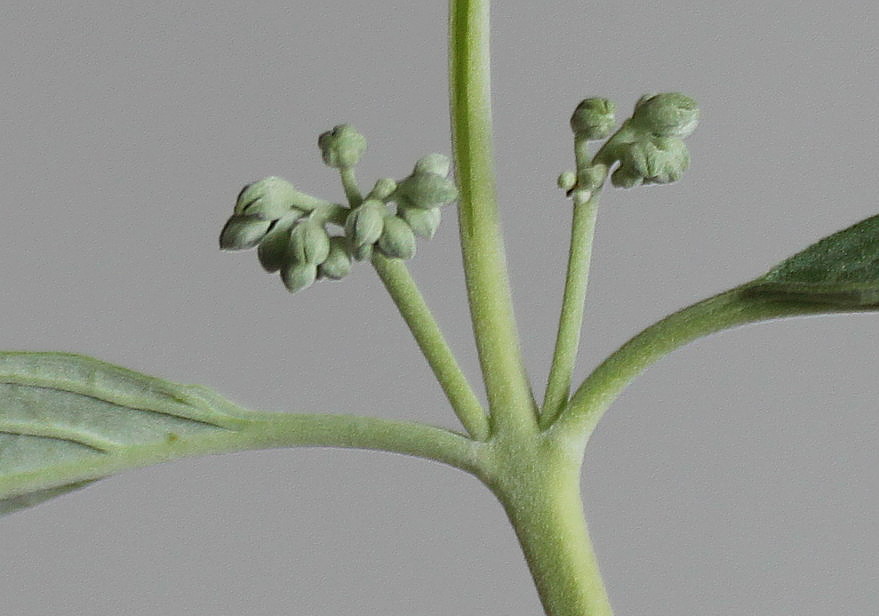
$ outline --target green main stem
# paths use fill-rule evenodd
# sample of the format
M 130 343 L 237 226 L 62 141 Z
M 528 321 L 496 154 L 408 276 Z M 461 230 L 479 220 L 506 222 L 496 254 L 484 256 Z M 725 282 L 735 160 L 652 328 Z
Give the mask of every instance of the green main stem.
M 456 176 L 460 191 L 458 210 L 462 250 L 473 327 L 489 404 L 492 438 L 486 443 L 489 460 L 478 473 L 504 507 L 515 530 L 547 616 L 611 616 L 611 611 L 588 535 L 579 492 L 579 471 L 583 447 L 571 447 L 565 438 L 557 439 L 540 433 L 537 408 L 523 364 L 515 321 L 500 229 L 494 177 L 490 96 L 489 0 L 450 0 L 450 103 Z M 565 324 L 576 319 L 576 314 L 565 317 Z M 592 213 L 586 212 L 585 224 L 589 226 Z
M 545 612 L 548 616 L 612 616 L 612 610 L 604 587 L 584 516 L 580 488 L 580 472 L 583 450 L 544 434 L 524 444 L 497 442 L 487 455 L 489 469 L 494 464 L 499 470 L 497 477 L 489 477 L 486 482 L 503 505 L 524 553 Z
M 537 432 L 537 409 L 524 368 L 513 309 L 497 206 L 493 154 L 490 86 L 489 23 L 489 0 L 450 0 L 450 33 L 449 46 L 450 104 L 456 177 L 460 191 L 458 207 L 461 244 L 471 315 L 478 353 L 487 392 L 493 431 Z

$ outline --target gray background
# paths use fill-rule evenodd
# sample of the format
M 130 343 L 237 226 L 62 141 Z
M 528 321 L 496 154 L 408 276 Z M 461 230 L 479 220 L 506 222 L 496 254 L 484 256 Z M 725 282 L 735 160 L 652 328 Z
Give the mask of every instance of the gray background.
M 342 283 L 323 283 L 291 298 L 275 277 L 262 274 L 254 255 L 218 253 L 216 237 L 242 183 L 277 173 L 307 190 L 337 200 L 342 194 L 334 175 L 320 163 L 315 135 L 342 121 L 351 121 L 371 140 L 360 178 L 405 175 L 417 156 L 447 151 L 445 2 L 132 2 L 7 2 L 0 8 L 1 348 L 78 351 L 162 377 L 210 385 L 246 406 L 270 410 L 350 412 L 455 425 L 454 418 L 374 274 L 364 265 Z M 876 212 L 877 5 L 872 2 L 506 2 L 494 9 L 494 83 L 500 197 L 527 366 L 540 392 L 546 376 L 563 276 L 569 209 L 553 182 L 572 160 L 567 118 L 580 97 L 606 94 L 626 112 L 644 91 L 681 90 L 700 100 L 704 123 L 689 141 L 694 163 L 682 182 L 668 187 L 606 192 L 599 223 L 580 377 L 632 334 L 671 310 L 755 276 L 817 238 Z M 589 450 L 583 486 L 592 530 L 616 613 L 623 615 L 875 614 L 879 581 L 876 346 L 879 315 L 802 319 L 741 329 L 703 340 L 663 360 L 632 385 L 602 422 Z M 127 473 L 0 522 L 0 594 L 5 615 L 538 614 L 540 605 L 501 509 L 475 480 L 449 468 L 388 454 L 292 449 L 197 459 Z M 477 376 L 464 299 L 454 218 L 449 210 L 437 239 L 421 245 L 411 266 L 469 375 Z

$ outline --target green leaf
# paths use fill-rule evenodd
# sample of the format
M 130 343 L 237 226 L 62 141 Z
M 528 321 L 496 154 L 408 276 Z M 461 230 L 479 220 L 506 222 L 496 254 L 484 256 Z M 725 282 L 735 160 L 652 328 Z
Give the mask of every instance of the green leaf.
M 777 300 L 857 307 L 879 306 L 879 215 L 867 219 L 823 239 L 777 265 L 765 275 L 751 283 L 746 289 L 747 295 Z
M 60 353 L 0 352 L 0 514 L 11 512 L 71 491 L 114 472 L 196 454 L 230 449 L 229 440 L 248 424 L 250 414 L 206 388 L 172 383 L 82 356 Z

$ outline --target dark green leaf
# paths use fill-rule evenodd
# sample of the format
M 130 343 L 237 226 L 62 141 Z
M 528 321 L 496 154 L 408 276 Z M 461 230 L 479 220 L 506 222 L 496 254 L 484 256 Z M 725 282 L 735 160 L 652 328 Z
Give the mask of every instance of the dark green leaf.
M 857 307 L 879 305 L 879 216 L 874 216 L 823 239 L 784 261 L 746 287 L 748 295 L 781 300 Z

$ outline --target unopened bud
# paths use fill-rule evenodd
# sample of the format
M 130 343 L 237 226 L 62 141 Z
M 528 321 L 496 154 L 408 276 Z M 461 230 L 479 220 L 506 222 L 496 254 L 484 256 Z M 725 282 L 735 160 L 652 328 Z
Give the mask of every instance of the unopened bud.
M 434 153 L 425 156 L 421 158 L 416 162 L 413 173 L 415 174 L 424 173 L 432 173 L 443 177 L 447 177 L 449 173 L 451 163 L 449 157 L 442 154 Z
M 396 216 L 388 216 L 384 222 L 384 228 L 377 244 L 382 253 L 391 258 L 410 259 L 415 255 L 416 249 L 416 242 L 414 232 L 403 219 Z
M 439 207 L 427 209 L 417 208 L 400 204 L 398 204 L 397 215 L 405 221 L 416 236 L 431 239 L 435 234 L 439 226 L 441 219 L 441 212 Z
M 238 195 L 234 210 L 234 214 L 252 216 L 265 220 L 275 220 L 280 218 L 301 206 L 301 209 L 309 209 L 315 199 L 296 190 L 293 184 L 281 178 L 272 176 L 246 185 Z
M 661 137 L 672 137 L 683 138 L 691 134 L 696 128 L 699 118 L 699 110 L 696 101 L 685 95 L 678 93 L 664 93 L 643 96 L 636 104 L 631 121 L 636 129 Z
M 575 186 L 577 182 L 577 175 L 572 171 L 566 171 L 559 175 L 557 180 L 557 184 L 560 189 L 567 191 L 571 190 Z
M 414 173 L 399 183 L 397 190 L 398 195 L 405 198 L 411 206 L 427 209 L 453 202 L 458 196 L 458 190 L 454 183 L 441 175 L 433 173 Z
M 364 246 L 374 244 L 382 234 L 385 216 L 387 212 L 386 206 L 382 202 L 373 200 L 367 200 L 357 208 L 353 210 L 348 214 L 345 225 L 345 234 L 349 239 L 354 250 Z
M 317 265 L 310 263 L 300 263 L 294 262 L 281 269 L 281 277 L 284 284 L 289 292 L 293 293 L 311 286 L 315 281 L 317 277 Z
M 336 125 L 331 131 L 325 132 L 319 136 L 318 143 L 325 164 L 331 167 L 343 169 L 356 166 L 366 149 L 366 139 L 350 124 Z
M 603 98 L 587 98 L 579 103 L 570 120 L 571 128 L 575 134 L 589 140 L 600 140 L 609 136 L 615 125 L 615 104 L 610 100 Z
M 384 202 L 386 200 L 393 194 L 397 187 L 396 181 L 390 178 L 382 178 L 377 180 L 373 188 L 367 196 L 365 200 L 376 200 Z
M 297 262 L 318 265 L 326 259 L 329 252 L 330 244 L 329 237 L 323 225 L 311 220 L 306 220 L 295 225 L 291 231 L 288 252 L 291 259 Z
M 258 257 L 261 265 L 269 273 L 277 271 L 288 261 L 288 253 L 290 237 L 292 228 L 299 216 L 290 215 L 277 221 L 270 231 L 264 237 L 258 248 Z
M 690 159 L 686 145 L 679 138 L 665 138 L 653 137 L 628 144 L 620 159 L 620 166 L 614 173 L 611 179 L 615 186 L 629 187 L 641 184 L 663 184 L 677 181 L 688 167 Z
M 221 232 L 219 240 L 221 250 L 243 250 L 252 248 L 259 244 L 273 223 L 254 216 L 234 215 L 228 219 Z
M 341 236 L 335 236 L 330 239 L 330 249 L 327 258 L 322 262 L 318 268 L 318 275 L 324 277 L 336 280 L 340 279 L 346 276 L 350 273 L 352 265 L 352 258 L 348 251 L 346 238 Z

